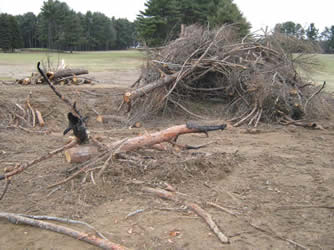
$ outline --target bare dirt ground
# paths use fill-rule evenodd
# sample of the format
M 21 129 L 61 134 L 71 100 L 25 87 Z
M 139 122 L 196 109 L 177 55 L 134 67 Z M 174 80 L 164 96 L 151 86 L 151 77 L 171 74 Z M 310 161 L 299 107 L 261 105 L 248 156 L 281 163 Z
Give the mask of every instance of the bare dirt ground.
M 127 161 L 114 160 L 111 167 L 105 172 L 102 180 L 94 185 L 89 175 L 84 184 L 83 175 L 59 187 L 48 189 L 48 185 L 55 183 L 67 177 L 67 172 L 72 166 L 65 161 L 63 153 L 36 165 L 14 177 L 6 195 L 0 202 L 0 211 L 27 214 L 56 216 L 77 219 L 91 224 L 112 241 L 133 249 L 298 249 L 298 244 L 310 249 L 334 249 L 334 121 L 329 119 L 320 121 L 325 130 L 311 130 L 293 126 L 263 125 L 256 131 L 249 131 L 245 128 L 234 128 L 230 126 L 224 131 L 210 133 L 209 139 L 202 135 L 185 135 L 180 139 L 183 143 L 195 145 L 216 141 L 205 148 L 183 152 L 160 152 L 147 149 L 128 154 Z M 61 135 L 67 124 L 66 117 L 68 109 L 47 86 L 16 86 L 0 85 L 0 170 L 16 163 L 29 161 L 63 145 L 68 138 Z M 100 124 L 95 121 L 94 108 L 103 114 L 116 114 L 123 84 L 130 84 L 136 79 L 137 74 L 114 73 L 111 84 L 105 81 L 98 85 L 73 87 L 63 86 L 59 90 L 78 103 L 78 107 L 91 118 L 87 124 L 92 135 L 101 136 L 106 143 L 143 133 L 156 131 L 177 124 L 185 123 L 186 117 L 158 117 L 154 120 L 145 122 L 143 128 L 129 130 L 118 123 Z M 23 225 L 14 225 L 0 218 L 0 249 L 96 249 L 95 247 L 63 235 Z M 212 215 L 219 227 L 230 239 L 230 244 L 222 245 L 217 238 L 200 217 L 175 202 L 163 200 L 142 192 L 142 186 L 165 187 L 165 183 L 172 185 L 188 199 L 199 204 Z M 27 132 L 21 129 L 8 128 L 6 123 L 8 110 L 14 109 L 15 103 L 23 104 L 30 91 L 32 95 L 32 104 L 45 114 L 47 134 L 38 134 L 39 128 L 31 128 L 34 132 Z M 233 216 L 206 203 L 213 202 L 234 212 Z M 212 114 L 211 118 L 219 123 L 224 122 L 224 117 Z M 128 214 L 140 209 L 145 211 L 127 218 Z M 108 79 L 109 75 L 96 75 L 102 81 Z M 85 232 L 93 233 L 82 227 L 76 227 Z M 1 195 L 4 185 L 1 181 L 0 190 Z M 133 155 L 137 160 L 129 160 Z

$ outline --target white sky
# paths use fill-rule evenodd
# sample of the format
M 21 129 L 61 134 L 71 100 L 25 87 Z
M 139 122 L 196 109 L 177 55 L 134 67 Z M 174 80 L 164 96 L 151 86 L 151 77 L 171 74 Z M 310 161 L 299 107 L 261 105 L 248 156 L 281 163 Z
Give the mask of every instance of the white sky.
M 334 25 L 334 0 L 319 0 L 315 1 L 309 0 L 234 0 L 246 18 L 252 25 L 254 30 L 267 27 L 273 28 L 276 23 L 280 23 L 288 21 L 292 21 L 296 23 L 300 23 L 303 27 L 307 27 L 313 21 L 316 27 L 323 31 L 324 27 Z M 67 3 L 69 7 L 77 12 L 85 13 L 89 10 L 93 12 L 96 11 L 104 13 L 107 17 L 128 18 L 131 22 L 135 19 L 140 10 L 144 10 L 144 3 L 147 0 L 95 0 L 91 1 L 87 0 L 59 0 Z M 43 3 L 43 0 L 0 0 L 0 12 L 2 12 L 14 15 L 23 14 L 30 11 L 38 14 Z

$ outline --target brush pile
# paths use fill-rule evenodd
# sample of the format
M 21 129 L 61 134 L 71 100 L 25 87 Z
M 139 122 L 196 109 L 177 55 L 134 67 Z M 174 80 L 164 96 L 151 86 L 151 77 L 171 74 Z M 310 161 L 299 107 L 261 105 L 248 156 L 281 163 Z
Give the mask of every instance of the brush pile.
M 322 97 L 321 86 L 316 86 L 303 80 L 296 70 L 296 61 L 282 49 L 279 43 L 274 36 L 246 37 L 241 40 L 233 30 L 233 26 L 223 26 L 219 29 L 210 30 L 197 26 L 188 26 L 183 36 L 163 47 L 156 50 L 151 50 L 150 59 L 142 72 L 141 78 L 134 84 L 134 88 L 124 94 L 124 102 L 128 104 L 130 122 L 144 119 L 158 112 L 169 110 L 181 110 L 191 116 L 201 118 L 192 107 L 194 102 L 221 103 L 224 117 L 229 117 L 235 126 L 246 124 L 256 127 L 260 121 L 271 123 L 285 120 L 316 119 L 326 110 L 326 100 Z

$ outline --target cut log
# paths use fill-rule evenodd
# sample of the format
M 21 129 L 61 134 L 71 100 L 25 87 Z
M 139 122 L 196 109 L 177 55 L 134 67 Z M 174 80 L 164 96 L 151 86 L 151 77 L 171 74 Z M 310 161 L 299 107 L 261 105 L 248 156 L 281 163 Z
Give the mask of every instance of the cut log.
M 35 111 L 39 125 L 41 126 L 39 127 L 43 127 L 45 124 L 44 120 L 40 111 L 36 109 Z
M 220 130 L 224 130 L 226 128 L 226 124 L 215 126 L 197 126 L 189 123 L 185 125 L 180 125 L 171 127 L 162 131 L 144 135 L 132 138 L 125 141 L 124 140 L 118 141 L 112 144 L 111 147 L 116 147 L 121 144 L 121 145 L 118 151 L 121 152 L 131 151 L 140 148 L 147 147 L 164 142 L 169 142 L 183 134 L 192 133 L 206 133 L 210 131 Z
M 166 76 L 155 81 L 140 88 L 130 91 L 126 92 L 124 95 L 124 102 L 130 104 L 132 100 L 145 94 L 150 92 L 155 89 L 168 84 L 172 82 L 178 78 L 179 72 L 177 72 L 171 75 L 164 75 Z
M 64 152 L 66 160 L 69 163 L 81 163 L 86 161 L 98 154 L 98 149 L 96 146 L 90 145 L 83 145 L 85 146 L 80 146 L 74 147 L 69 149 Z
M 82 69 L 66 69 L 62 70 L 55 72 L 52 79 L 56 79 L 70 76 L 77 75 L 88 74 L 88 70 Z

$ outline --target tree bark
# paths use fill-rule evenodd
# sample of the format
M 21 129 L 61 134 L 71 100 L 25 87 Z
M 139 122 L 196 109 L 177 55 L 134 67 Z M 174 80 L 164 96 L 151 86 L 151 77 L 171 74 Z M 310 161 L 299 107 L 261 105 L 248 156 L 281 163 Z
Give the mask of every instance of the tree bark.
M 209 131 L 220 130 L 224 130 L 226 126 L 225 124 L 217 126 L 195 126 L 192 124 L 186 124 L 184 125 L 180 125 L 171 127 L 162 131 L 157 132 L 132 138 L 125 141 L 124 140 L 118 141 L 112 144 L 111 147 L 116 147 L 121 144 L 121 145 L 118 151 L 121 152 L 131 151 L 136 149 L 150 146 L 164 142 L 169 142 L 176 138 L 180 135 L 190 133 L 205 133 Z
M 150 92 L 155 89 L 168 84 L 174 81 L 178 77 L 179 73 L 180 72 L 177 72 L 171 75 L 168 75 L 144 86 L 140 88 L 129 91 L 124 94 L 124 102 L 128 103 L 128 104 L 132 102 L 130 101 L 145 94 Z
M 61 70 L 54 73 L 51 79 L 56 79 L 70 76 L 77 75 L 88 74 L 88 70 L 82 69 L 63 69 L 65 70 Z

